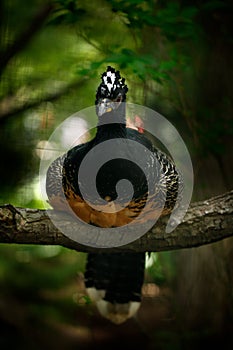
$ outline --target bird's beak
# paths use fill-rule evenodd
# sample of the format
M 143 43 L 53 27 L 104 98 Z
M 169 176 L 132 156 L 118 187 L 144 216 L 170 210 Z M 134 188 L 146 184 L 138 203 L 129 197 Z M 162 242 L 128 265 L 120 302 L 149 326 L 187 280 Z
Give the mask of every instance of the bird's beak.
M 118 102 L 105 98 L 101 100 L 100 100 L 96 106 L 96 109 L 98 117 L 100 117 L 105 114 L 113 111 L 117 110 L 121 103 L 121 100 Z
M 99 102 L 96 107 L 97 111 L 98 118 L 99 117 L 100 117 L 104 114 L 112 111 L 113 109 L 113 105 L 112 107 L 113 102 L 110 100 L 105 98 L 100 101 Z

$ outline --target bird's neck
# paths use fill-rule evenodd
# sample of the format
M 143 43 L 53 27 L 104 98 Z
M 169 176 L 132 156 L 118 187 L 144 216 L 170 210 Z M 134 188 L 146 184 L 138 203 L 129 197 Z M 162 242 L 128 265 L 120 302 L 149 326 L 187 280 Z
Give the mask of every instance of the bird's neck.
M 122 137 L 122 138 L 126 137 L 126 124 L 125 111 L 123 110 L 119 110 L 116 112 L 109 112 L 103 115 L 99 118 L 99 121 L 97 127 L 97 132 L 96 137 L 97 139 L 101 138 L 105 138 L 109 139 L 117 137 Z
M 113 123 L 109 124 L 99 125 L 97 127 L 97 131 L 95 139 L 98 141 L 98 140 L 105 139 L 110 139 L 122 137 L 122 138 L 126 137 L 126 124 L 118 123 Z

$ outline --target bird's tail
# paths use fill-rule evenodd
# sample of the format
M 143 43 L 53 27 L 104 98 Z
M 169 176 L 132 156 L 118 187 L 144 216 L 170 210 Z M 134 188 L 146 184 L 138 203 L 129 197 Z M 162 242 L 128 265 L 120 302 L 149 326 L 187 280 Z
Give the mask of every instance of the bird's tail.
M 141 289 L 144 278 L 145 253 L 88 253 L 85 276 L 85 282 L 88 293 L 91 299 L 95 301 L 98 309 L 102 316 L 103 316 L 115 323 L 118 324 L 122 323 L 135 314 L 140 306 L 141 298 Z

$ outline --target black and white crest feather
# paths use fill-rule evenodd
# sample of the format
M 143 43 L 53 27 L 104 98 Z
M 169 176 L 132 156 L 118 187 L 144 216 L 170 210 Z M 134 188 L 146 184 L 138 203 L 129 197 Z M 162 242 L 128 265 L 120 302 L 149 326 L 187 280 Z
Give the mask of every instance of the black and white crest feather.
M 128 88 L 126 84 L 125 83 L 125 79 L 121 77 L 120 72 L 115 70 L 115 69 L 110 66 L 108 66 L 106 72 L 103 73 L 101 77 L 102 81 L 97 90 L 95 104 L 97 104 L 99 100 L 100 99 L 107 98 L 112 100 L 116 99 L 119 95 L 122 96 L 123 103 L 126 99 L 126 94 L 128 90 Z

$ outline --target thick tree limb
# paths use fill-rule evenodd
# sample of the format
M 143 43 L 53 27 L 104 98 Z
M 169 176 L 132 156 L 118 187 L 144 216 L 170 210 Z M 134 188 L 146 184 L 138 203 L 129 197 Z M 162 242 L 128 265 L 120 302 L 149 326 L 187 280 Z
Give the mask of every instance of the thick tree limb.
M 148 233 L 138 240 L 122 247 L 107 249 L 112 252 L 129 251 L 137 252 L 142 251 L 161 251 L 195 247 L 206 244 L 215 242 L 231 236 L 233 236 L 233 190 L 225 194 L 200 202 L 193 203 L 190 207 L 182 223 L 170 234 L 165 233 L 166 219 L 160 220 Z M 16 208 L 11 205 L 0 206 L 0 243 L 36 244 L 49 245 L 60 245 L 68 248 L 86 252 L 93 251 L 93 248 L 80 245 L 66 237 L 54 227 L 45 210 Z M 64 225 L 69 225 L 69 216 L 67 215 L 64 220 Z M 59 215 L 54 210 L 51 215 Z

